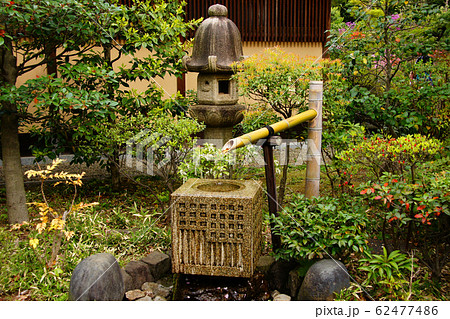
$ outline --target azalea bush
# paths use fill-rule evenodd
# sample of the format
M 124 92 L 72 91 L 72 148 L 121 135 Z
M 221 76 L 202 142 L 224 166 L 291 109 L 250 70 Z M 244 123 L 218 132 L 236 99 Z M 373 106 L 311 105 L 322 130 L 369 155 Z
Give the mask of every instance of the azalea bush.
M 360 193 L 368 207 L 368 213 L 374 220 L 374 228 L 380 230 L 385 247 L 393 247 L 407 250 L 418 249 L 420 253 L 419 258 L 431 269 L 434 280 L 438 280 L 441 275 L 442 270 L 448 262 L 450 253 L 450 239 L 447 234 L 450 226 L 450 173 L 447 169 L 422 175 L 419 181 L 413 182 L 404 177 L 386 173 L 381 176 L 379 183 L 367 183 L 362 185 Z
M 352 193 L 354 186 L 354 175 L 357 171 L 352 168 L 350 163 L 342 160 L 339 156 L 342 152 L 344 152 L 363 141 L 365 130 L 363 126 L 346 121 L 336 119 L 333 121 L 329 121 L 322 133 L 322 147 L 321 151 L 324 159 L 323 164 L 327 178 L 330 184 L 332 195 L 335 196 L 341 193 Z
M 388 172 L 400 175 L 410 174 L 408 176 L 412 182 L 416 182 L 416 169 L 418 165 L 432 159 L 436 155 L 442 150 L 443 143 L 436 139 L 416 134 L 412 135 L 402 136 L 398 138 L 374 136 L 368 138 L 364 137 L 362 141 L 351 146 L 346 150 L 339 152 L 338 157 L 354 172 L 361 170 L 368 170 L 372 177 L 378 180 L 384 172 Z
M 431 269 L 433 278 L 438 279 L 448 260 L 450 249 L 450 241 L 447 235 L 449 223 L 448 204 L 450 192 L 448 186 L 449 173 L 448 168 L 448 157 L 443 157 L 443 143 L 436 139 L 416 134 L 404 136 L 397 138 L 375 136 L 363 138 L 358 142 L 338 154 L 344 168 L 347 178 L 351 177 L 355 174 L 365 174 L 360 185 L 356 187 L 350 180 L 340 186 L 361 199 L 361 205 L 366 206 L 368 215 L 373 221 L 370 233 L 374 236 L 380 235 L 384 245 L 390 252 L 390 247 L 410 251 L 417 248 L 420 252 L 418 258 Z

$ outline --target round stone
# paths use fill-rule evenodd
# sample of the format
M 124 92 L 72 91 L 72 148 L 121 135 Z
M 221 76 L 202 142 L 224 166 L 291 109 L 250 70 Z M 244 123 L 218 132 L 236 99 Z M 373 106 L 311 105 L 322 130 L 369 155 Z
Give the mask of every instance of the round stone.
M 70 283 L 69 294 L 69 300 L 82 301 L 122 301 L 125 290 L 121 269 L 115 257 L 110 254 L 104 253 L 100 253 L 88 257 L 82 260 L 76 267 L 73 272 Z
M 228 14 L 228 11 L 226 7 L 222 5 L 218 4 L 217 4 L 210 6 L 208 9 L 208 16 L 212 17 L 213 16 L 225 16 L 225 18 Z
M 324 259 L 311 266 L 307 272 L 299 291 L 297 300 L 318 301 L 330 301 L 334 299 L 334 293 L 337 293 L 350 285 L 349 277 L 347 269 L 342 263 L 342 262 L 330 259 Z

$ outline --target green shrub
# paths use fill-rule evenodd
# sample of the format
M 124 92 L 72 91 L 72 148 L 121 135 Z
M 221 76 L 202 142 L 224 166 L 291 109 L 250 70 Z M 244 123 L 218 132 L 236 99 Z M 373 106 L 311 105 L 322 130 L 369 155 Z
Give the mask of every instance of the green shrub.
M 253 131 L 274 123 L 278 122 L 282 119 L 270 108 L 262 106 L 260 107 L 250 106 L 251 110 L 245 112 L 243 121 L 238 124 L 235 128 L 235 135 L 240 135 L 249 133 Z
M 327 197 L 321 197 L 309 199 L 301 195 L 296 195 L 288 206 L 281 212 L 279 218 L 271 217 L 275 227 L 271 230 L 276 234 L 281 236 L 282 248 L 275 252 L 275 258 L 280 259 L 307 259 L 331 257 L 344 260 L 352 253 L 361 253 L 367 250 L 367 245 L 365 228 L 368 224 L 368 220 L 363 209 L 348 196 L 343 196 L 339 199 Z
M 355 172 L 362 169 L 367 170 L 378 180 L 383 172 L 389 172 L 400 175 L 409 173 L 413 182 L 415 179 L 415 171 L 418 164 L 423 163 L 433 158 L 442 149 L 442 143 L 436 139 L 417 134 L 404 136 L 397 138 L 374 136 L 366 138 L 349 149 L 341 152 L 338 156 L 345 163 L 352 168 Z
M 205 143 L 202 146 L 194 147 L 188 155 L 180 165 L 178 171 L 184 181 L 191 178 L 229 179 L 227 178 L 238 179 L 243 178 L 246 174 L 255 170 L 256 168 L 246 165 L 256 156 L 254 147 L 250 145 L 238 149 L 232 152 L 224 153 L 212 144 Z
M 359 259 L 360 266 L 359 269 L 367 272 L 367 277 L 363 284 L 371 287 L 373 292 L 377 292 L 378 289 L 382 290 L 382 299 L 395 300 L 407 299 L 407 295 L 409 280 L 413 274 L 414 258 L 409 258 L 408 255 L 404 254 L 397 250 L 396 250 L 389 253 L 383 245 L 383 253 L 379 255 L 368 253 L 366 258 Z
M 368 272 L 365 282 L 367 284 L 371 283 L 373 284 L 384 280 L 391 281 L 399 279 L 405 280 L 405 275 L 409 275 L 412 269 L 413 262 L 409 259 L 407 255 L 401 253 L 400 251 L 396 250 L 388 254 L 386 249 L 383 245 L 383 254 L 377 255 L 367 254 L 367 257 L 359 260 L 361 265 L 359 269 Z
M 359 143 L 363 140 L 365 130 L 363 126 L 349 122 L 337 120 L 335 121 L 331 120 L 326 122 L 326 127 L 323 131 L 322 140 L 322 154 L 325 159 L 323 165 L 324 166 L 326 175 L 330 183 L 332 193 L 333 197 L 337 194 L 345 192 L 351 192 L 352 182 L 353 175 L 346 162 L 341 160 L 337 155 L 348 149 L 353 145 Z
M 307 97 L 309 82 L 311 80 L 317 80 L 321 78 L 321 71 L 322 67 L 315 58 L 308 57 L 301 58 L 295 54 L 284 52 L 279 47 L 265 49 L 261 54 L 256 54 L 240 62 L 235 64 L 236 72 L 233 78 L 238 80 L 240 94 L 249 98 L 265 106 L 269 106 L 284 118 L 288 118 L 292 116 L 296 110 L 304 110 L 307 105 Z
M 120 145 L 119 155 L 131 155 L 142 158 L 137 160 L 138 164 L 145 164 L 146 171 L 161 177 L 164 183 L 172 193 L 179 178 L 177 171 L 179 165 L 185 158 L 197 141 L 192 136 L 202 130 L 204 126 L 193 119 L 181 115 L 174 118 L 169 111 L 162 108 L 154 108 L 145 114 L 139 113 L 132 116 L 122 118 L 119 122 L 111 124 L 105 124 L 99 131 L 99 133 L 87 147 L 88 148 L 95 149 L 106 146 L 105 150 L 109 151 L 114 150 L 115 146 Z M 124 159 L 117 164 L 121 169 L 123 174 Z M 141 154 L 137 154 L 138 150 L 138 145 L 142 146 Z M 102 154 L 112 160 L 111 154 Z

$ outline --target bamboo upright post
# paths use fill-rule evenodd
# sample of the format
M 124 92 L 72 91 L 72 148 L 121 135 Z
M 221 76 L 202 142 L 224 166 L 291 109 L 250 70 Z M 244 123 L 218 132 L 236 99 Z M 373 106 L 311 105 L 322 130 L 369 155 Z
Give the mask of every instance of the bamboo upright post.
M 313 109 L 317 112 L 317 116 L 313 119 L 309 121 L 307 157 L 305 196 L 308 198 L 319 196 L 320 172 L 321 156 L 322 125 L 322 112 L 323 90 L 323 81 L 311 81 L 309 89 L 309 109 Z

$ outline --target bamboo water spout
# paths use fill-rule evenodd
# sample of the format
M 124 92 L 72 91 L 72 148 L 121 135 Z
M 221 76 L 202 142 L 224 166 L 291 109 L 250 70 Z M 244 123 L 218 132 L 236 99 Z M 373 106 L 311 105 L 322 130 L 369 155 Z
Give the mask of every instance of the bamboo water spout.
M 230 140 L 223 146 L 222 151 L 225 153 L 252 143 L 256 143 L 259 140 L 273 135 L 295 126 L 305 121 L 309 121 L 308 136 L 307 164 L 306 171 L 306 181 L 305 196 L 309 198 L 319 196 L 320 173 L 321 155 L 322 123 L 323 81 L 311 81 L 309 89 L 309 110 L 289 118 Z M 266 163 L 266 166 L 270 164 Z
M 299 114 L 270 125 L 266 127 L 251 132 L 230 140 L 223 146 L 222 151 L 226 153 L 226 152 L 242 147 L 246 145 L 255 143 L 259 140 L 267 137 L 284 131 L 287 129 L 294 127 L 300 123 L 314 119 L 318 114 L 316 110 L 309 110 Z

